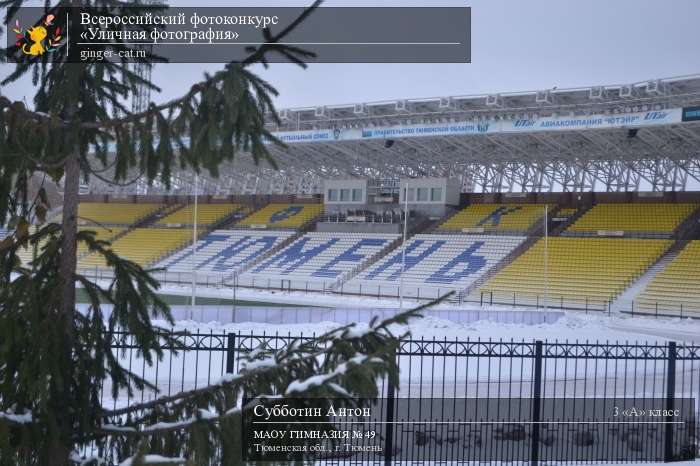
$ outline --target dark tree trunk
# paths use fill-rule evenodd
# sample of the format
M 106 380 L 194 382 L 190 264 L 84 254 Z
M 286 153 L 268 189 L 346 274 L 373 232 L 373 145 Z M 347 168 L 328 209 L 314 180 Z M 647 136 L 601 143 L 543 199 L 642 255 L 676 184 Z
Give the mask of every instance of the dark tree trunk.
M 74 279 L 77 263 L 77 246 L 76 242 L 77 232 L 78 200 L 80 176 L 79 156 L 77 151 L 66 160 L 65 168 L 62 229 L 63 233 L 62 252 L 60 267 L 60 274 L 63 286 L 62 303 L 62 317 L 66 319 L 65 323 L 67 334 L 72 338 L 73 327 L 72 316 L 75 309 L 75 284 Z
M 57 397 L 53 401 L 54 409 L 60 410 L 62 405 L 66 411 L 63 416 L 58 417 L 56 437 L 49 447 L 48 466 L 69 466 L 72 447 L 68 440 L 72 428 L 73 414 L 68 407 L 72 405 L 72 377 L 69 372 L 72 364 L 74 340 L 74 318 L 76 295 L 74 280 L 77 262 L 77 246 L 76 242 L 77 230 L 78 200 L 80 176 L 79 154 L 77 150 L 66 160 L 65 168 L 62 229 L 63 235 L 59 274 L 61 278 L 62 296 L 58 320 L 64 331 L 62 361 L 66 376 L 54 393 Z
M 62 213 L 62 238 L 59 274 L 61 281 L 61 301 L 57 323 L 63 330 L 63 342 L 61 361 L 65 375 L 59 386 L 54 387 L 54 398 L 52 402 L 54 411 L 63 409 L 63 415 L 57 418 L 57 432 L 49 447 L 48 466 L 71 466 L 70 455 L 73 449 L 70 441 L 75 413 L 74 398 L 72 392 L 73 376 L 72 372 L 73 362 L 73 349 L 75 344 L 74 329 L 74 316 L 76 305 L 75 279 L 77 264 L 77 240 L 78 202 L 80 179 L 80 159 L 79 132 L 77 127 L 71 140 L 74 145 L 70 155 L 66 158 L 64 166 L 64 187 Z M 69 88 L 65 91 L 71 93 L 73 97 L 65 110 L 64 120 L 74 121 L 80 99 L 81 85 L 81 66 L 77 64 L 68 64 L 66 81 Z

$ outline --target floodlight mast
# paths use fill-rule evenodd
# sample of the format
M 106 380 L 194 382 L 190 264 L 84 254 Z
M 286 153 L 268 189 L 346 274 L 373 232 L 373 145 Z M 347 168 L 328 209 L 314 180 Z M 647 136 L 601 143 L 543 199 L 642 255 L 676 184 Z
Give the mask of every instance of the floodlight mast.
M 406 251 L 407 224 L 408 218 L 408 182 L 407 180 L 404 190 L 404 223 L 403 228 L 402 251 L 402 265 L 400 277 L 399 290 L 399 310 L 402 311 L 403 309 L 403 277 L 405 270 L 406 265 L 405 261 Z
M 544 209 L 544 310 L 547 311 L 548 307 L 548 298 L 549 300 L 548 291 L 548 227 L 548 206 L 549 205 L 545 204 Z
M 194 313 L 196 302 L 196 268 L 197 260 L 196 262 L 197 244 L 197 225 L 198 195 L 198 174 L 195 172 L 194 193 L 194 204 L 193 227 L 192 254 L 193 258 L 192 265 L 192 290 L 190 319 L 194 317 Z

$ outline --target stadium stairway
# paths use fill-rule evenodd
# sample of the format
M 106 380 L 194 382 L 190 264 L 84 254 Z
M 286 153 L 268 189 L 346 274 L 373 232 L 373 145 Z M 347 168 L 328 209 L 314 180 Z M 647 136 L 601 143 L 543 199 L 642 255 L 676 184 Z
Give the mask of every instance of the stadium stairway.
M 178 236 L 182 237 L 183 242 L 178 242 L 174 249 L 169 250 L 161 255 L 151 259 L 143 266 L 150 266 L 158 263 L 173 255 L 178 253 L 191 244 L 192 234 L 192 228 L 169 228 L 157 223 L 172 214 L 184 209 L 187 205 L 179 204 L 168 204 L 130 225 L 110 239 L 114 243 L 130 234 L 143 230 L 154 229 L 162 230 L 164 233 L 168 231 L 178 232 Z M 231 219 L 238 211 L 234 211 L 212 224 L 202 225 L 197 232 L 197 238 L 202 238 L 221 225 L 226 223 L 230 223 Z M 89 270 L 95 267 L 96 269 L 101 267 L 101 262 L 94 257 L 90 257 L 92 254 L 86 251 L 77 258 L 83 262 L 79 267 Z M 184 230 L 188 230 L 188 235 L 183 235 L 179 234 Z
M 690 240 L 672 261 L 649 282 L 645 288 L 635 299 L 635 312 L 642 312 L 648 314 L 679 317 L 700 316 L 700 265 L 700 240 Z
M 498 273 L 505 267 L 515 260 L 536 243 L 540 238 L 536 236 L 527 236 L 526 240 L 518 246 L 490 269 L 482 276 L 477 279 L 467 289 L 460 291 L 459 296 L 451 297 L 449 301 L 456 301 L 461 302 L 465 300 L 474 300 L 478 299 L 478 293 L 474 293 L 489 280 Z
M 113 242 L 123 237 L 135 229 L 149 225 L 162 216 L 167 214 L 177 208 L 177 204 L 173 205 L 165 205 L 146 216 L 129 225 L 124 227 L 108 240 Z M 78 247 L 78 260 L 82 259 L 90 254 L 86 246 Z M 90 229 L 89 226 L 82 226 L 80 230 L 86 230 Z
M 593 205 L 588 205 L 577 209 L 576 213 L 572 216 L 566 221 L 562 222 L 558 225 L 550 229 L 550 236 L 559 236 L 562 232 L 566 230 L 588 212 Z
M 402 237 L 398 237 L 390 243 L 383 249 L 375 255 L 367 258 L 366 260 L 357 266 L 351 271 L 346 273 L 342 276 L 339 279 L 330 289 L 334 291 L 341 290 L 342 293 L 344 284 L 353 279 L 363 271 L 382 259 L 392 252 L 402 244 Z M 411 238 L 407 235 L 407 241 Z
M 480 296 L 476 291 L 505 267 L 515 260 L 536 243 L 544 234 L 544 226 L 541 218 L 532 225 L 526 233 L 526 240 L 517 247 L 485 273 L 466 289 L 461 291 L 458 296 L 452 297 L 447 301 L 453 301 L 461 302 L 465 300 L 480 300 Z M 552 236 L 556 235 L 555 231 L 561 231 L 574 222 L 581 216 L 586 209 L 580 209 L 579 212 L 561 225 L 554 227 L 551 218 L 557 215 L 552 213 L 548 224 L 548 234 Z M 557 211 L 561 209 L 556 208 Z
M 480 290 L 491 295 L 495 303 L 529 305 L 538 305 L 542 303 L 540 299 L 547 295 L 552 306 L 572 308 L 608 310 L 611 303 L 633 283 L 671 247 L 675 241 L 666 239 L 613 238 L 577 237 L 561 236 L 549 238 L 548 274 L 545 278 L 544 256 L 544 240 L 540 240 L 486 283 Z
M 676 229 L 673 236 L 675 238 L 681 239 L 688 238 L 695 238 L 700 236 L 700 206 L 696 210 L 687 217 Z
M 366 259 L 362 264 L 357 266 L 351 271 L 343 275 L 332 288 L 334 290 L 343 290 L 343 285 L 354 278 L 362 272 L 381 260 L 396 249 L 400 247 L 402 243 L 403 235 L 391 243 L 377 254 Z M 454 214 L 454 212 L 443 215 L 435 220 L 421 215 L 411 227 L 407 229 L 406 241 L 408 242 L 411 238 L 417 234 L 423 233 L 424 234 L 432 232 L 448 218 Z
M 449 291 L 456 291 L 467 287 L 482 274 L 499 262 L 527 238 L 523 236 L 502 235 L 460 234 L 418 234 L 406 242 L 406 268 L 403 279 L 401 276 L 403 248 L 401 244 L 383 259 L 364 269 L 346 284 L 344 291 L 380 296 L 398 297 L 403 282 L 403 297 L 413 299 L 432 299 Z
M 269 288 L 290 289 L 313 291 L 327 291 L 344 274 L 351 270 L 368 256 L 376 254 L 397 238 L 397 234 L 362 233 L 309 232 L 287 247 L 253 267 L 248 267 L 248 271 L 239 275 L 239 285 L 256 287 L 261 283 Z
M 198 226 L 197 233 L 198 241 L 215 230 L 224 228 L 224 226 L 235 223 L 236 217 L 240 212 L 241 208 L 233 211 L 221 218 L 210 224 Z M 163 218 L 180 210 L 184 209 L 187 205 L 179 205 L 175 208 L 173 208 L 147 223 L 143 224 L 142 227 L 158 227 L 158 221 Z M 191 239 L 184 243 L 178 248 L 163 255 L 152 262 L 152 264 L 156 264 L 165 260 L 169 257 L 179 253 L 184 249 L 192 245 Z M 187 229 L 191 232 L 192 228 L 188 227 Z
M 236 272 L 240 274 L 250 270 L 261 263 L 284 249 L 307 233 L 315 230 L 319 218 L 318 216 L 311 219 L 298 228 L 294 234 L 286 239 L 266 253 L 257 258 L 241 268 L 241 269 Z M 233 274 L 227 278 L 231 279 Z
M 633 310 L 633 302 L 640 293 L 645 290 L 648 284 L 676 258 L 689 242 L 688 240 L 678 240 L 660 257 L 658 261 L 654 264 L 625 290 L 611 305 L 611 309 L 618 312 L 626 312 Z

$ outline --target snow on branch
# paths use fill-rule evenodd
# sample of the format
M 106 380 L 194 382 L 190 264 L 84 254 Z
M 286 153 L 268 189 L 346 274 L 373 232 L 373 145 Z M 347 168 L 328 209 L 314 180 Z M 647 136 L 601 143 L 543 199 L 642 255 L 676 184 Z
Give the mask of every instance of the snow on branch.
M 302 381 L 296 380 L 289 384 L 285 392 L 286 395 L 290 395 L 294 393 L 300 393 L 308 391 L 310 388 L 323 385 L 337 376 L 345 374 L 350 366 L 362 364 L 368 357 L 364 355 L 357 355 L 349 360 L 349 362 L 338 365 L 331 373 L 315 375 Z
M 22 414 L 16 414 L 13 412 L 6 412 L 0 411 L 0 420 L 5 420 L 12 423 L 21 424 L 28 424 L 33 422 L 33 416 L 31 411 L 27 411 L 26 413 Z
M 178 457 L 177 458 L 171 457 L 167 457 L 156 455 L 148 454 L 150 455 L 144 455 L 140 457 L 137 456 L 128 458 L 119 464 L 119 466 L 131 466 L 135 464 L 146 465 L 165 465 L 184 464 L 188 461 L 184 458 Z M 139 460 L 138 464 L 135 460 Z

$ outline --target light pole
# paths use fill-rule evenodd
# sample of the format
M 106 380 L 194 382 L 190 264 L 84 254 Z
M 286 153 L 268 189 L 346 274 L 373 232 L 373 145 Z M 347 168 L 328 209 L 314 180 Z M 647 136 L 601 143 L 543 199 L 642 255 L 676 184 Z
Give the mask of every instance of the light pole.
M 198 174 L 195 172 L 194 197 L 194 205 L 193 228 L 192 253 L 193 258 L 192 265 L 192 289 L 190 318 L 193 318 L 196 301 L 196 263 L 197 241 L 197 221 L 198 199 Z
M 406 241 L 407 232 L 408 210 L 408 181 L 404 188 L 404 224 L 403 229 L 402 252 L 402 265 L 400 277 L 399 290 L 399 301 L 400 299 L 399 308 L 400 313 L 403 309 L 403 277 L 405 270 Z
M 236 311 L 236 297 L 237 279 L 238 271 L 234 269 L 233 278 L 233 297 L 232 310 L 233 308 L 232 317 L 232 323 L 235 323 Z
M 545 236 L 544 249 L 544 310 L 546 311 L 548 308 L 548 207 L 545 203 L 544 220 L 544 232 Z

